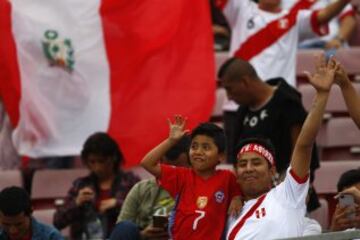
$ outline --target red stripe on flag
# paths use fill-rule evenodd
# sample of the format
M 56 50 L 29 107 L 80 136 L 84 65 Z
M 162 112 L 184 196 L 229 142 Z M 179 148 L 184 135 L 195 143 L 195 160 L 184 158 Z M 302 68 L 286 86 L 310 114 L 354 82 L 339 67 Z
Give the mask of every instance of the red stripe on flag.
M 292 29 L 292 27 L 296 24 L 298 12 L 303 9 L 307 9 L 313 5 L 314 1 L 310 0 L 302 0 L 295 4 L 288 14 L 282 17 L 271 22 L 262 29 L 253 35 L 248 38 L 239 48 L 235 53 L 234 56 L 241 58 L 248 61 L 259 54 L 264 50 L 273 44 L 281 38 L 285 34 Z
M 264 200 L 266 196 L 266 194 L 265 194 L 261 196 L 257 201 L 243 217 L 236 225 L 231 231 L 228 238 L 230 240 L 234 240 L 237 234 L 243 226 L 247 219 L 251 217 L 256 210 L 261 204 Z M 257 212 L 256 215 L 257 218 L 259 218 L 258 216 L 259 212 Z
M 11 122 L 14 127 L 16 126 L 19 120 L 19 105 L 21 92 L 20 83 L 20 79 L 19 68 L 17 60 L 16 47 L 14 39 L 12 34 L 11 13 L 11 6 L 9 1 L 5 1 L 1 0 L 0 3 L 0 71 L 0 101 L 3 101 Z
M 126 166 L 137 165 L 146 153 L 168 135 L 167 118 L 175 114 L 181 114 L 188 117 L 190 128 L 202 121 L 208 121 L 214 103 L 215 83 L 213 45 L 208 1 L 174 0 L 170 1 L 154 0 L 137 0 L 131 1 L 103 0 L 100 11 L 108 60 L 109 60 L 111 80 L 111 118 L 108 131 L 120 144 L 126 159 Z

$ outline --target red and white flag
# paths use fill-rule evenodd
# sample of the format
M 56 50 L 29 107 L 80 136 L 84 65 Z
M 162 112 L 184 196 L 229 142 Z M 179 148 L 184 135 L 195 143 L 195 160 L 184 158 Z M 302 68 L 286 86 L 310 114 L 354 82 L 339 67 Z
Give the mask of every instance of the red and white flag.
M 167 136 L 168 130 L 166 119 L 175 114 L 181 114 L 188 117 L 190 129 L 201 121 L 207 121 L 212 111 L 215 88 L 214 59 L 208 1 L 176 0 L 167 1 L 159 0 L 35 0 L 28 1 L 18 0 L 0 0 L 0 93 L 7 111 L 14 126 L 13 141 L 20 154 L 34 157 L 72 155 L 78 154 L 86 138 L 95 131 L 106 131 L 117 140 L 125 155 L 128 167 L 139 163 L 144 154 Z

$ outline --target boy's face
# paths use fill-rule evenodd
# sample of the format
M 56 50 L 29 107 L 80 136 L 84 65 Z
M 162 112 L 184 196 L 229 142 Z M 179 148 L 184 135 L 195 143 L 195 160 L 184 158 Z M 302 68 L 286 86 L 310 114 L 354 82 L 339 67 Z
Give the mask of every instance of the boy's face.
M 10 240 L 19 240 L 24 238 L 30 231 L 30 217 L 28 216 L 23 212 L 13 216 L 7 216 L 0 212 L 0 225 L 7 234 L 9 236 Z
M 205 135 L 196 135 L 192 140 L 189 153 L 190 161 L 193 169 L 198 173 L 205 176 L 209 174 L 212 174 L 215 169 L 216 165 L 220 162 L 224 154 L 219 153 L 218 148 L 215 144 L 214 140 L 210 137 Z

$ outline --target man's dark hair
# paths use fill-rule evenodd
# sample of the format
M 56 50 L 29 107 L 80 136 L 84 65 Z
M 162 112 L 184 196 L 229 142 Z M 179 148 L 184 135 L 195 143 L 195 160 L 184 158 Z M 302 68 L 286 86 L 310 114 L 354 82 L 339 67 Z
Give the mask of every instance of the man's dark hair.
M 123 164 L 124 160 L 123 155 L 116 141 L 112 138 L 106 133 L 102 132 L 98 132 L 89 136 L 85 142 L 83 146 L 83 148 L 81 152 L 81 157 L 84 163 L 87 164 L 88 157 L 90 154 L 99 155 L 103 157 L 110 157 L 113 159 L 114 163 L 114 171 L 117 172 L 120 164 Z
M 255 143 L 253 144 L 258 144 L 266 148 L 274 157 L 275 159 L 275 148 L 270 139 L 266 138 L 262 136 L 255 136 L 257 137 L 253 137 L 245 138 L 240 140 L 235 148 L 235 152 L 236 154 L 240 151 L 242 147 L 248 144 Z M 269 166 L 271 167 L 271 165 L 269 162 Z M 236 163 L 237 162 L 233 163 L 236 164 Z M 275 161 L 276 163 L 276 158 Z
M 188 154 L 189 149 L 191 140 L 190 137 L 191 136 L 186 135 L 182 137 L 177 144 L 172 147 L 171 149 L 166 152 L 165 156 L 168 161 L 173 161 L 177 160 L 182 153 Z
M 252 65 L 248 62 L 240 58 L 234 57 L 233 57 L 229 59 L 220 67 L 220 69 L 218 73 L 218 79 L 222 79 L 225 77 L 231 80 L 238 80 L 242 78 L 244 76 L 248 76 L 253 79 L 258 79 L 258 76 L 256 71 Z
M 341 175 L 337 184 L 337 188 L 338 192 L 340 192 L 358 183 L 360 183 L 360 169 L 353 169 L 345 172 Z
M 192 140 L 198 135 L 204 135 L 209 137 L 213 139 L 216 146 L 217 146 L 219 153 L 224 153 L 225 151 L 226 142 L 225 137 L 224 130 L 218 126 L 212 123 L 201 123 L 194 129 L 193 130 L 191 134 L 191 140 Z
M 6 216 L 15 216 L 23 212 L 26 216 L 30 216 L 32 212 L 31 202 L 29 194 L 27 193 L 25 189 L 19 187 L 13 186 L 12 187 L 8 187 L 3 189 L 0 193 L 0 211 Z

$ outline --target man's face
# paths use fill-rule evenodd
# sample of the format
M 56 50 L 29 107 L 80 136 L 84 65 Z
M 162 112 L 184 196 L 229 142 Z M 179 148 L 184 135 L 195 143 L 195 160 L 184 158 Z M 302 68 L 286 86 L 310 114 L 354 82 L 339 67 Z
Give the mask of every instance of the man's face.
M 24 214 L 26 213 L 23 212 L 18 214 L 14 216 L 8 216 L 4 215 L 0 210 L 0 224 L 11 240 L 19 240 L 23 239 L 26 235 L 30 233 L 30 217 Z
M 189 154 L 191 165 L 194 170 L 199 173 L 208 173 L 214 171 L 215 167 L 219 162 L 222 155 L 219 151 L 214 141 L 211 137 L 204 135 L 196 135 L 192 140 L 190 148 Z
M 222 84 L 226 91 L 227 95 L 229 99 L 235 101 L 237 104 L 242 105 L 248 105 L 249 103 L 249 91 L 243 79 L 236 80 L 232 80 L 225 77 L 225 78 L 222 79 Z
M 271 189 L 272 185 L 272 177 L 275 172 L 275 167 L 269 167 L 269 163 L 265 158 L 258 154 L 253 152 L 247 152 L 242 154 L 237 160 L 236 169 L 237 178 L 243 192 L 246 198 L 251 199 L 256 198 L 263 194 Z

